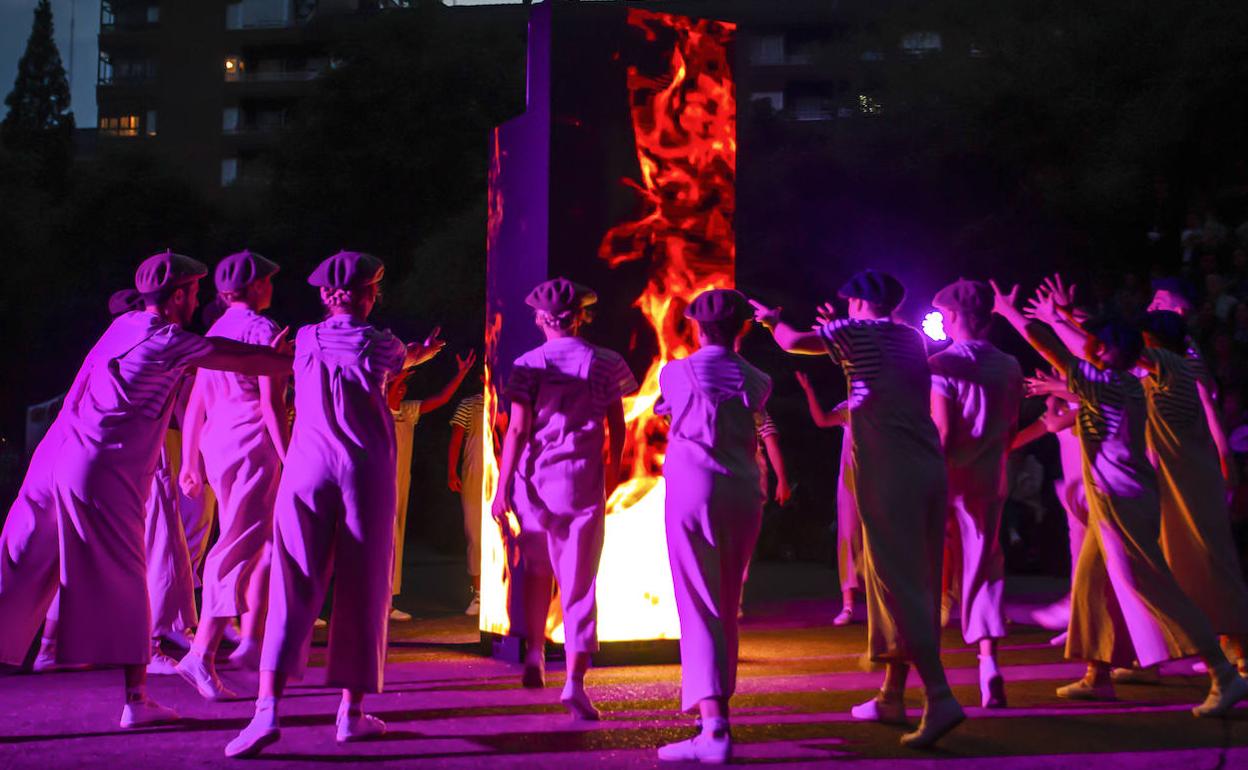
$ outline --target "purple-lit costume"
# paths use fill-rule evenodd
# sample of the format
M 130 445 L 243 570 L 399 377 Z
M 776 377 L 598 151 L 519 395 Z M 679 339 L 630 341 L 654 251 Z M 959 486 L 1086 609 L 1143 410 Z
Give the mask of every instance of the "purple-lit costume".
M 402 370 L 407 348 L 394 335 L 347 315 L 335 315 L 320 323 L 301 328 L 295 342 L 294 379 L 296 416 L 285 468 L 277 492 L 269 605 L 260 669 L 301 677 L 306 665 L 312 630 L 332 578 L 334 585 L 326 684 L 364 692 L 381 692 L 386 649 L 396 511 L 395 428 L 384 390 L 387 378 Z
M 236 616 L 253 609 L 246 605 L 247 588 L 257 570 L 267 568 L 267 553 L 273 537 L 273 512 L 281 470 L 280 458 L 263 420 L 259 378 L 232 372 L 204 370 L 197 375 L 196 387 L 206 412 L 199 446 L 208 480 L 218 499 L 220 533 L 204 562 L 203 616 L 219 618 Z M 230 306 L 209 330 L 208 335 L 258 345 L 269 346 L 280 330 L 273 321 L 246 307 Z
M 1135 661 L 1146 667 L 1167 659 L 1198 654 L 1205 658 L 1219 656 L 1218 644 L 1207 619 L 1184 594 L 1166 564 L 1159 541 L 1160 511 L 1156 473 L 1149 463 L 1146 450 L 1147 401 L 1140 381 L 1130 372 L 1097 369 L 1089 363 L 1071 360 L 1068 373 L 1068 388 L 1081 401 L 1078 428 L 1083 454 L 1084 486 L 1089 505 L 1088 529 L 1075 571 L 1066 656 L 1128 667 Z
M 145 507 L 172 409 L 175 389 L 189 366 L 211 348 L 206 341 L 143 310 L 118 316 L 88 354 L 52 430 L 36 452 L 27 480 L 37 480 L 50 471 L 56 514 L 55 530 L 27 500 L 20 500 L 5 527 L 5 552 L 21 554 L 18 563 L 7 562 L 0 574 L 0 627 L 4 640 L 3 661 L 18 664 L 25 651 L 16 648 L 30 641 L 58 586 L 47 575 L 60 571 L 59 621 L 56 642 L 57 663 L 144 664 L 151 651 L 145 556 Z
M 738 608 L 746 572 L 760 531 L 763 502 L 759 477 L 755 415 L 763 410 L 772 385 L 769 378 L 727 347 L 706 346 L 684 360 L 671 361 L 660 374 L 661 397 L 654 412 L 672 417 L 665 463 L 667 543 L 681 628 L 682 710 L 691 710 L 708 697 L 727 700 L 735 692 L 738 652 Z
M 151 637 L 157 638 L 195 627 L 199 624 L 195 602 L 193 568 L 181 511 L 182 496 L 179 487 L 178 477 L 181 466 L 181 432 L 171 429 L 165 433 L 146 505 L 145 530 L 146 577 L 151 613 Z
M 603 459 L 605 435 L 604 424 L 609 408 L 638 387 L 630 369 L 617 353 L 591 344 L 576 336 L 550 340 L 516 359 L 507 387 L 509 401 L 527 403 L 532 409 L 532 429 L 516 466 L 513 499 L 521 529 L 520 542 L 527 580 L 556 579 L 563 612 L 566 650 L 570 653 L 597 651 L 595 584 L 604 538 L 605 495 Z
M 863 530 L 863 569 L 868 611 L 868 653 L 873 661 L 911 661 L 916 651 L 939 649 L 938 616 L 935 593 L 940 584 L 947 503 L 945 466 L 936 429 L 930 417 L 930 374 L 923 341 L 915 329 L 888 321 L 840 319 L 826 323 L 818 330 L 832 359 L 843 367 L 848 381 L 853 491 Z
M 1022 370 L 1016 360 L 985 341 L 958 341 L 929 359 L 933 393 L 953 402 L 945 445 L 949 493 L 949 510 L 955 534 L 960 537 L 962 631 L 966 643 L 1002 638 L 1006 635 L 1003 608 L 1005 565 L 1000 540 L 1001 517 L 1007 495 L 1006 460 L 1016 430 L 1023 386 Z

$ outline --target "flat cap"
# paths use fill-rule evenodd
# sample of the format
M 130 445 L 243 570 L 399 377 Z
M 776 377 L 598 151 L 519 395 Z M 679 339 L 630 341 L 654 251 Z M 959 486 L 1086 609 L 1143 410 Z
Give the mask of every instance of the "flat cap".
M 272 261 L 250 250 L 244 250 L 226 257 L 216 266 L 214 273 L 214 281 L 217 292 L 238 292 L 244 290 L 249 284 L 273 275 L 279 270 L 279 266 Z
M 581 309 L 596 303 L 598 299 L 597 294 L 592 289 L 567 279 L 559 277 L 544 282 L 535 287 L 526 297 L 525 302 L 530 308 L 552 314 L 552 315 Z
M 700 293 L 688 306 L 685 311 L 686 317 L 699 322 L 721 322 L 737 320 L 743 321 L 753 316 L 751 307 L 746 297 L 738 291 L 730 289 L 712 289 Z
M 963 279 L 959 280 L 941 289 L 932 300 L 933 307 L 948 309 L 977 318 L 986 318 L 993 313 L 994 296 L 990 287 L 983 282 Z
M 889 274 L 871 269 L 867 269 L 855 274 L 837 291 L 840 297 L 846 299 L 858 299 L 886 307 L 891 311 L 900 305 L 905 296 L 904 286 L 895 278 Z
M 130 288 L 126 288 L 113 293 L 108 300 L 108 310 L 110 314 L 115 316 L 135 310 L 141 309 L 144 305 L 141 294 L 136 289 Z
M 379 282 L 384 274 L 384 265 L 380 259 L 370 254 L 345 250 L 337 253 L 321 262 L 314 270 L 308 279 L 309 284 L 318 287 L 336 289 L 347 289 L 358 288 Z
M 150 294 L 191 283 L 207 275 L 209 270 L 204 264 L 187 256 L 173 253 L 170 249 L 146 258 L 139 266 L 135 274 L 135 288 L 142 294 Z

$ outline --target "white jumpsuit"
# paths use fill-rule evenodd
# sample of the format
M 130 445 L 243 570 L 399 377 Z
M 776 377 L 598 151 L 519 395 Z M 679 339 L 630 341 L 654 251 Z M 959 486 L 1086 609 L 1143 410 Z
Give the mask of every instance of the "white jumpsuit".
M 937 593 L 940 584 L 947 503 L 945 463 L 930 412 L 930 375 L 924 343 L 915 329 L 888 321 L 837 319 L 819 328 L 831 359 L 842 366 L 848 381 L 853 491 L 863 531 L 864 578 L 868 612 L 868 654 L 874 662 L 907 662 L 921 651 L 939 650 Z
M 295 342 L 294 379 L 296 418 L 277 497 L 268 613 L 260 669 L 298 677 L 304 673 L 314 625 L 332 578 L 334 584 L 326 685 L 365 692 L 381 692 L 390 604 L 396 498 L 394 422 L 385 398 L 386 379 L 401 372 L 406 353 L 403 343 L 391 334 L 344 314 L 300 329 Z
M 1156 474 L 1146 455 L 1147 404 L 1142 384 L 1131 372 L 1098 369 L 1089 363 L 1072 361 L 1067 375 L 1069 389 L 1081 402 L 1077 429 L 1083 451 L 1084 487 L 1089 506 L 1088 528 L 1076 568 L 1071 600 L 1071 616 L 1066 649 L 1067 657 L 1128 667 L 1135 661 L 1145 667 L 1173 657 L 1216 655 L 1219 647 L 1208 620 L 1184 594 L 1165 561 L 1159 541 L 1161 513 Z
M 1185 358 L 1162 349 L 1149 349 L 1145 353 L 1159 370 L 1143 379 L 1149 402 L 1147 442 L 1157 462 L 1161 509 L 1161 544 L 1166 560 L 1181 588 L 1210 620 L 1215 632 L 1232 636 L 1248 635 L 1248 595 L 1232 535 L 1220 463 L 1199 395 L 1196 382 L 1213 383 L 1200 359 Z M 1234 657 L 1243 658 L 1245 650 L 1233 650 Z
M 482 394 L 475 394 L 460 401 L 451 420 L 451 425 L 462 428 L 464 434 L 460 461 L 461 503 L 464 519 L 464 528 L 467 544 L 467 556 L 468 574 L 473 577 L 480 576 L 481 553 L 482 495 L 484 456 L 482 443 L 485 433 L 484 399 Z
M 151 610 L 151 635 L 153 639 L 198 626 L 198 617 L 195 603 L 193 567 L 181 513 L 181 500 L 178 477 L 180 469 L 181 433 L 171 429 L 165 433 L 157 466 L 146 503 L 145 534 L 146 579 Z
M 735 691 L 738 655 L 738 607 L 749 562 L 759 534 L 764 503 L 759 478 L 755 416 L 763 410 L 771 388 L 770 378 L 724 346 L 706 346 L 686 359 L 669 362 L 660 375 L 661 396 L 655 413 L 672 416 L 665 462 L 667 544 L 681 629 L 682 711 L 696 709 L 700 701 L 710 698 L 728 700 Z
M 596 651 L 596 579 L 604 538 L 605 497 L 603 460 L 605 436 L 604 423 L 608 408 L 638 387 L 630 370 L 618 354 L 575 337 L 554 339 L 516 359 L 506 390 L 510 401 L 528 403 L 533 409 L 532 429 L 517 464 L 513 500 L 521 524 L 520 546 L 526 574 L 540 580 L 552 576 L 558 584 L 565 631 L 565 649 L 568 653 Z
M 400 408 L 397 412 L 391 411 L 395 422 L 396 444 L 396 508 L 394 557 L 392 580 L 392 595 L 398 596 L 401 590 L 404 546 L 410 494 L 414 440 L 414 431 L 421 415 L 422 400 L 406 400 L 401 402 Z
M 40 462 L 52 462 L 51 476 L 59 541 L 57 550 L 46 549 L 42 536 L 30 540 L 39 556 L 9 574 L 0 588 L 0 629 L 16 628 L 20 634 L 37 627 L 45 610 L 56 585 L 47 585 L 47 569 L 60 570 L 60 589 L 56 655 L 57 663 L 144 664 L 150 659 L 150 614 L 146 581 L 144 509 L 173 406 L 175 391 L 190 362 L 208 353 L 208 342 L 145 311 L 133 311 L 117 317 L 86 357 L 50 437 L 54 452 L 35 452 Z M 8 597 L 11 590 L 27 596 L 15 602 Z M 12 647 L 3 652 L 12 662 Z
M 263 419 L 259 377 L 229 372 L 204 370 L 196 378 L 206 417 L 202 429 L 200 448 L 207 480 L 217 497 L 220 532 L 204 563 L 203 592 L 203 614 L 207 617 L 235 617 L 252 609 L 245 604 L 248 587 L 257 571 L 267 570 L 273 530 L 273 513 L 282 463 Z M 280 330 L 273 321 L 246 307 L 230 306 L 208 331 L 208 335 L 251 344 L 269 346 Z
M 931 357 L 932 392 L 955 403 L 955 410 L 950 415 L 945 449 L 949 491 L 949 513 L 960 544 L 962 629 L 965 642 L 1005 638 L 1003 603 L 1005 576 L 1004 554 L 1000 542 L 1001 518 L 1007 494 L 1006 459 L 1017 428 L 1024 379 L 1018 361 L 986 341 L 957 342 Z

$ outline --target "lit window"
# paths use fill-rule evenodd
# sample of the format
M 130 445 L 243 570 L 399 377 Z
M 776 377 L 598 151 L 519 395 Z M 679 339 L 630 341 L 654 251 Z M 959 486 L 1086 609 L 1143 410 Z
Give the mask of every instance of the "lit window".
M 225 59 L 224 68 L 225 80 L 230 81 L 238 80 L 241 77 L 244 67 L 243 61 L 236 57 L 229 57 Z
M 146 113 L 144 127 L 144 131 L 147 136 L 152 137 L 157 135 L 157 110 L 148 110 Z
M 864 115 L 880 115 L 882 108 L 880 102 L 868 95 L 859 95 L 858 98 L 859 111 Z
M 785 38 L 783 34 L 769 34 L 750 38 L 748 42 L 748 56 L 750 64 L 761 65 L 779 65 L 785 63 Z
M 237 158 L 224 158 L 221 162 L 221 187 L 228 187 L 232 185 L 237 181 L 238 175 L 239 162 Z
M 222 128 L 225 133 L 234 133 L 239 130 L 240 122 L 240 111 L 238 107 L 225 107 L 223 111 L 223 121 Z
M 155 24 L 159 23 L 160 17 L 160 9 L 159 5 L 153 5 L 148 5 L 146 11 L 146 19 L 149 24 Z
M 99 120 L 99 133 L 109 136 L 126 137 L 137 137 L 139 133 L 139 115 L 111 116 L 101 116 Z
M 942 38 L 940 33 L 931 31 L 918 31 L 905 34 L 902 38 L 901 47 L 908 54 L 920 56 L 938 53 L 942 50 Z
M 765 102 L 769 104 L 772 111 L 776 112 L 780 112 L 784 110 L 784 91 L 756 91 L 751 94 L 750 98 L 752 103 Z

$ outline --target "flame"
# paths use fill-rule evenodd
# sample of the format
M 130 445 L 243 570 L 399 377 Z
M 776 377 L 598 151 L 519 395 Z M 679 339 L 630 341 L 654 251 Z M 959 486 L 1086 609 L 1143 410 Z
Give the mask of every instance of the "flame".
M 647 264 L 648 282 L 634 303 L 653 330 L 658 349 L 636 394 L 624 400 L 628 434 L 623 464 L 628 476 L 608 501 L 605 546 L 598 577 L 598 602 L 607 611 L 599 614 L 599 636 L 604 640 L 679 638 L 679 628 L 666 546 L 662 474 L 667 424 L 652 411 L 659 396 L 659 373 L 668 362 L 697 350 L 692 328 L 683 317 L 685 306 L 703 290 L 734 286 L 735 241 L 732 222 L 735 206 L 736 128 L 735 92 L 729 57 L 736 25 L 630 8 L 627 23 L 644 32 L 647 42 L 658 42 L 660 34 L 675 37 L 668 72 L 655 77 L 631 68 L 626 72 L 641 181 L 622 180 L 637 191 L 642 209 L 638 218 L 607 231 L 598 253 L 612 268 L 635 261 Z
M 736 142 L 735 92 L 729 58 L 736 25 L 630 8 L 627 23 L 643 33 L 648 44 L 673 40 L 667 73 L 652 77 L 630 66 L 627 78 L 640 180 L 623 179 L 639 196 L 639 216 L 610 229 L 602 239 L 598 255 L 614 268 L 634 261 L 646 264 L 647 283 L 634 303 L 653 331 L 657 350 L 637 393 L 625 399 L 627 434 L 623 467 L 625 479 L 608 501 L 604 549 L 597 579 L 598 635 L 602 642 L 679 638 L 679 626 L 666 547 L 662 469 L 666 440 L 666 422 L 652 413 L 659 396 L 659 373 L 669 361 L 689 355 L 697 348 L 691 327 L 682 316 L 686 305 L 704 289 L 733 287 Z M 506 548 L 488 510 L 497 482 L 497 453 L 487 440 L 484 489 L 481 630 L 498 634 L 507 634 Z M 500 149 L 496 130 L 491 158 L 488 239 L 494 245 L 503 208 L 498 179 Z M 503 324 L 498 308 L 487 309 L 486 360 L 490 362 Z M 486 416 L 495 425 L 497 400 L 487 366 Z M 558 643 L 564 637 L 556 603 L 547 624 L 550 638 Z

